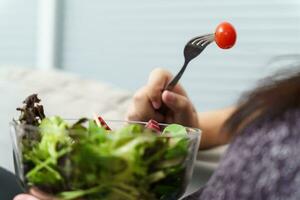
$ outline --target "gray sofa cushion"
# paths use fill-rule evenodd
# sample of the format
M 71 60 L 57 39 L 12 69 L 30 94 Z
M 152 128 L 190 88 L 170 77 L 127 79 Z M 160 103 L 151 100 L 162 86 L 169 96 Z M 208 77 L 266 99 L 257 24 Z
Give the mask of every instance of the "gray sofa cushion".
M 94 113 L 101 115 L 106 119 L 123 119 L 131 97 L 133 93 L 96 81 L 80 79 L 79 77 L 58 71 L 50 71 L 34 70 L 11 67 L 0 67 L 0 91 L 1 97 L 0 112 L 0 166 L 9 170 L 13 169 L 8 123 L 14 117 L 19 116 L 16 110 L 16 106 L 20 106 L 25 97 L 33 93 L 38 93 L 44 106 L 47 115 L 59 115 L 65 118 L 78 118 L 83 116 L 92 117 Z

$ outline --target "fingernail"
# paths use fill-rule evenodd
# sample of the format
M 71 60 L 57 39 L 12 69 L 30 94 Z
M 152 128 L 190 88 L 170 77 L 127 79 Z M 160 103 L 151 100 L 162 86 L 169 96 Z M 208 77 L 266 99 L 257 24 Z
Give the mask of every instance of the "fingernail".
M 38 199 L 30 195 L 22 194 L 23 195 L 19 195 L 14 198 L 14 200 L 38 200 Z
M 20 196 L 14 196 L 16 197 L 12 200 L 21 200 Z
M 23 194 L 19 195 L 16 196 L 16 198 L 15 196 L 13 200 L 38 200 L 36 198 L 29 195 Z
M 155 109 L 159 109 L 160 107 L 160 103 L 158 102 L 153 101 L 152 104 Z
M 169 102 L 173 102 L 175 98 L 175 96 L 173 92 L 167 91 L 166 92 L 166 100 Z
M 22 196 L 25 197 L 22 195 L 19 195 L 15 196 L 13 200 L 22 200 L 23 199 Z

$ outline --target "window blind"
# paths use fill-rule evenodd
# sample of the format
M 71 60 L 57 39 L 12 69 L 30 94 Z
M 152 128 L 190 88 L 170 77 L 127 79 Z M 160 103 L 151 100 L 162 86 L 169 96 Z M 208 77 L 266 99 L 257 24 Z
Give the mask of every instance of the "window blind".
M 231 50 L 221 50 L 214 44 L 210 45 L 203 53 L 189 64 L 188 68 L 181 81 L 198 109 L 203 110 L 215 109 L 233 104 L 242 92 L 254 86 L 257 80 L 269 74 L 274 66 L 269 64 L 274 57 L 282 55 L 300 54 L 300 2 L 296 0 L 247 0 L 243 1 L 235 0 L 220 1 L 214 0 L 195 0 L 185 1 L 177 0 L 167 1 L 155 0 L 149 1 L 129 0 L 125 1 L 119 0 L 104 1 L 100 0 L 81 1 L 77 0 L 65 0 L 63 25 L 62 52 L 60 63 L 63 68 L 69 71 L 75 72 L 87 77 L 109 82 L 113 84 L 133 91 L 145 84 L 150 71 L 156 67 L 163 67 L 175 73 L 179 70 L 183 63 L 183 48 L 186 42 L 192 37 L 199 35 L 213 32 L 219 22 L 228 21 L 235 25 L 238 33 L 237 45 Z

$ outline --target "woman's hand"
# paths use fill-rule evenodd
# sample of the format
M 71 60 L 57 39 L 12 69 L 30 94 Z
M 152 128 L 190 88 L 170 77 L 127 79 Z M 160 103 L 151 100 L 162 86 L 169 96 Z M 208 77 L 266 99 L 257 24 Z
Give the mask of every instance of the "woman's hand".
M 127 119 L 130 120 L 147 121 L 153 119 L 159 122 L 164 123 L 176 123 L 192 127 L 199 127 L 198 116 L 196 111 L 194 107 L 188 97 L 184 89 L 178 84 L 174 88 L 172 91 L 163 90 L 172 78 L 172 74 L 167 71 L 162 69 L 156 69 L 151 72 L 147 85 L 140 89 L 134 96 L 132 104 L 129 109 L 127 115 Z M 158 110 L 162 105 L 163 104 L 167 105 L 168 111 L 164 115 L 158 112 Z
M 30 188 L 29 193 L 31 194 L 20 194 L 13 198 L 15 199 L 12 200 L 59 200 L 53 196 L 52 196 L 41 191 L 35 187 L 31 187 L 33 188 Z
M 224 109 L 213 111 L 197 113 L 194 107 L 188 97 L 184 89 L 178 84 L 174 87 L 172 91 L 163 91 L 165 87 L 169 82 L 173 76 L 168 71 L 161 69 L 156 69 L 150 73 L 148 84 L 135 93 L 132 104 L 129 109 L 127 115 L 127 120 L 147 121 L 151 119 L 164 123 L 176 123 L 191 127 L 200 128 L 202 132 L 200 147 L 200 149 L 206 149 L 228 143 L 231 138 L 228 134 L 219 134 L 224 122 L 228 119 L 235 110 L 235 107 L 231 107 Z M 158 110 L 163 104 L 165 104 L 168 108 L 168 112 L 164 115 L 158 112 Z
M 16 196 L 16 198 L 15 196 L 13 200 L 40 200 L 38 199 L 33 196 L 26 194 L 20 194 Z

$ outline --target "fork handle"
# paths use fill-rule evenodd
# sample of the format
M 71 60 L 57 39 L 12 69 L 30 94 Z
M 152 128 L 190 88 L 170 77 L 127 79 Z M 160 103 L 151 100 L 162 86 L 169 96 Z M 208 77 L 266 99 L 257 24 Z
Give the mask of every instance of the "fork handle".
M 183 74 L 190 60 L 185 59 L 185 61 L 182 68 L 181 69 L 178 73 L 167 85 L 162 91 L 167 90 L 171 91 L 175 86 L 176 85 Z M 157 111 L 163 115 L 166 115 L 169 108 L 164 104 L 162 104 L 160 108 Z
M 185 59 L 185 61 L 182 67 L 175 77 L 168 83 L 164 90 L 172 90 L 179 80 L 183 74 L 190 60 Z

